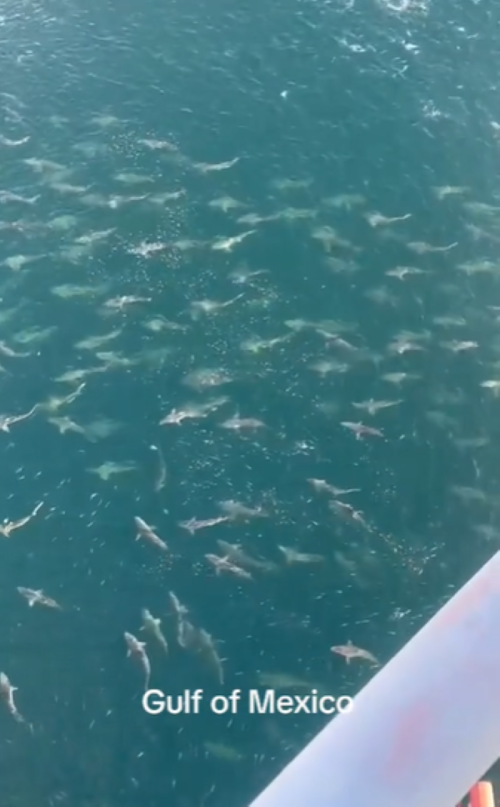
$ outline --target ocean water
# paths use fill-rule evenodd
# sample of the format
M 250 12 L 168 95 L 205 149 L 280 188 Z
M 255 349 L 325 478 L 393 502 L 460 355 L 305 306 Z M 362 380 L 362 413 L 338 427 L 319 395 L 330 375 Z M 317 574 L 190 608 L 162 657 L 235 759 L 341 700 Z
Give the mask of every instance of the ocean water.
M 500 108 L 496 35 L 500 11 L 487 2 L 437 3 L 430 0 L 291 0 L 244 2 L 16 2 L 0 7 L 0 377 L 2 461 L 0 467 L 0 668 L 15 688 L 15 713 L 4 694 L 0 707 L 0 794 L 3 805 L 244 807 L 325 723 L 325 715 L 213 715 L 147 715 L 142 708 L 143 676 L 137 657 L 127 657 L 125 631 L 146 642 L 152 685 L 172 694 L 201 687 L 206 695 L 274 685 L 279 692 L 325 691 L 353 696 L 375 672 L 362 658 L 348 665 L 329 648 L 351 641 L 385 663 L 462 583 L 498 548 L 498 310 Z M 223 684 L 202 653 L 183 646 L 169 591 L 185 606 L 190 624 L 209 633 L 224 669 Z M 140 626 L 143 607 L 160 619 L 169 654 Z M 206 555 L 226 556 L 218 540 L 236 544 L 248 554 L 217 569 Z M 136 537 L 135 517 L 143 519 L 169 548 Z M 55 602 L 30 602 L 18 587 L 41 591 Z

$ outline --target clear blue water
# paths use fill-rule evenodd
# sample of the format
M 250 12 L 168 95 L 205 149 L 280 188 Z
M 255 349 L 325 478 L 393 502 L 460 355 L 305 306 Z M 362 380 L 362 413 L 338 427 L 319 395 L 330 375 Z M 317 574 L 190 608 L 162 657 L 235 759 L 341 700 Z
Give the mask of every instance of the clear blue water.
M 172 716 L 150 717 L 141 710 L 141 673 L 125 653 L 124 630 L 139 636 L 143 606 L 160 618 L 171 649 L 167 660 L 148 638 L 154 685 L 173 692 L 201 686 L 212 695 L 221 689 L 208 668 L 178 645 L 167 592 L 175 591 L 195 623 L 213 635 L 226 672 L 224 690 L 257 686 L 259 673 L 289 674 L 339 694 L 354 694 L 374 672 L 363 664 L 346 666 L 328 648 L 351 640 L 386 661 L 498 546 L 497 399 L 483 381 L 496 378 L 498 283 L 495 270 L 481 273 L 459 269 L 469 261 L 495 261 L 500 231 L 496 222 L 498 149 L 497 10 L 485 2 L 430 4 L 398 11 L 384 2 L 147 2 L 141 3 L 14 3 L 0 7 L 0 269 L 1 411 L 10 417 L 39 409 L 1 434 L 0 517 L 14 523 L 43 501 L 39 514 L 0 543 L 0 665 L 16 688 L 16 703 L 27 724 L 17 724 L 4 706 L 0 714 L 0 791 L 3 804 L 243 807 L 325 722 L 325 716 Z M 255 573 L 252 581 L 215 574 L 203 555 L 220 551 L 216 539 L 242 544 L 247 552 L 277 565 L 277 573 Z M 338 520 L 307 478 L 361 491 L 346 498 L 365 518 L 367 530 Z M 178 522 L 219 516 L 227 499 L 265 510 L 266 516 L 231 521 L 189 535 Z M 222 396 L 228 399 L 203 417 L 160 427 L 169 411 Z M 171 558 L 134 539 L 138 514 L 170 545 Z M 193 390 L 189 374 L 202 369 L 227 373 L 226 385 Z M 29 607 L 15 588 L 43 589 L 63 610 Z M 323 556 L 323 563 L 286 566 L 280 545 Z M 234 432 L 220 426 L 234 415 L 263 420 L 261 430 Z M 340 423 L 360 421 L 383 431 L 383 437 L 360 440 Z M 155 491 L 157 461 L 150 444 L 160 446 L 168 471 L 165 487 Z M 107 462 L 134 464 L 107 481 L 91 470 Z M 399 403 L 372 416 L 352 405 L 372 399 Z M 218 240 L 256 229 L 228 251 L 213 248 Z M 403 335 L 424 349 L 398 354 L 391 345 Z M 423 271 L 401 281 L 385 273 L 401 265 Z M 56 407 L 51 396 L 68 396 L 82 380 L 86 384 L 74 401 Z M 81 341 L 115 331 L 113 337 L 92 348 Z M 163 244 L 157 253 L 136 254 L 142 242 Z M 254 339 L 279 340 L 253 353 L 247 346 Z M 227 302 L 242 297 L 204 314 L 199 301 Z M 405 221 L 369 224 L 373 212 Z M 251 212 L 264 219 L 255 224 L 236 221 Z M 125 294 L 144 301 L 108 305 Z M 241 271 L 266 271 L 237 283 Z M 75 369 L 83 374 L 72 382 L 60 377 Z M 461 339 L 474 342 L 472 349 L 453 349 Z M 386 375 L 409 373 L 399 386 Z M 340 349 L 332 333 L 350 343 Z M 469 203 L 492 205 L 488 213 Z

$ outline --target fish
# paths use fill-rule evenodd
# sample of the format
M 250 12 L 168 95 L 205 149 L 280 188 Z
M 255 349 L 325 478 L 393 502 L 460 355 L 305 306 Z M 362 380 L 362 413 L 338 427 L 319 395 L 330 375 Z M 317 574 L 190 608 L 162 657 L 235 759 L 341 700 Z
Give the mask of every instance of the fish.
M 160 492 L 164 488 L 167 481 L 167 469 L 163 453 L 159 447 L 153 444 L 149 448 L 155 452 L 156 452 L 158 459 L 158 465 L 156 474 L 154 482 L 154 492 Z
M 254 518 L 268 517 L 269 513 L 262 507 L 251 508 L 238 501 L 232 500 L 227 500 L 219 502 L 219 506 L 226 514 L 230 521 L 247 521 Z
M 230 763 L 236 763 L 245 759 L 245 756 L 236 749 L 231 746 L 226 745 L 222 743 L 218 743 L 207 741 L 202 744 L 208 754 L 222 761 Z
M 276 564 L 268 561 L 258 559 L 251 556 L 238 544 L 233 544 L 223 540 L 216 540 L 218 546 L 227 558 L 233 563 L 241 567 L 266 572 L 276 571 Z
M 190 535 L 194 535 L 196 531 L 223 523 L 229 521 L 229 516 L 220 516 L 217 517 L 201 520 L 194 518 L 184 521 L 178 523 L 180 527 L 188 531 Z
M 51 609 L 62 610 L 61 606 L 53 599 L 45 595 L 42 590 L 35 590 L 23 587 L 17 587 L 17 590 L 27 601 L 30 608 L 37 604 Z
M 294 548 L 282 545 L 278 545 L 278 548 L 284 556 L 287 565 L 298 564 L 308 564 L 321 563 L 325 560 L 323 556 L 318 554 L 305 553 L 297 551 Z
M 36 403 L 29 411 L 20 415 L 0 415 L 0 430 L 2 431 L 9 432 L 11 426 L 17 423 L 27 419 L 31 417 L 39 408 L 40 404 Z
M 130 306 L 135 304 L 151 302 L 153 298 L 140 297 L 132 295 L 125 295 L 107 300 L 104 304 L 105 310 L 123 312 L 127 306 Z
M 177 640 L 180 647 L 187 650 L 197 650 L 199 638 L 198 635 L 198 630 L 187 618 L 183 617 L 178 620 L 177 635 Z
M 169 598 L 176 622 L 176 636 L 178 644 L 184 649 L 189 649 L 196 641 L 196 630 L 190 621 L 187 619 L 188 611 L 187 607 L 182 604 L 173 592 L 169 592 Z
M 149 684 L 151 675 L 151 665 L 145 649 L 147 643 L 139 641 L 133 634 L 125 631 L 124 636 L 127 646 L 127 657 L 135 658 L 144 673 L 144 689 L 146 692 L 149 688 Z
M 168 554 L 169 550 L 168 545 L 154 532 L 153 528 L 149 525 L 140 517 L 136 516 L 134 520 L 137 530 L 136 541 L 142 538 L 163 551 Z
M 197 653 L 206 665 L 215 675 L 219 684 L 224 685 L 224 672 L 222 664 L 222 660 L 219 656 L 216 649 L 215 643 L 211 635 L 202 628 L 196 629 L 195 648 Z
M 212 243 L 211 248 L 213 250 L 231 252 L 234 246 L 240 243 L 249 236 L 257 232 L 255 229 L 251 229 L 236 236 L 223 238 L 225 237 L 218 238 Z
M 161 629 L 161 619 L 153 617 L 149 610 L 145 608 L 142 608 L 141 615 L 143 623 L 141 629 L 150 634 L 153 639 L 161 646 L 165 653 L 168 653 L 168 643 Z
M 371 531 L 369 526 L 366 522 L 361 512 L 354 509 L 350 504 L 335 499 L 328 502 L 329 509 L 347 521 L 355 522 L 368 531 Z
M 323 479 L 311 478 L 306 479 L 313 487 L 317 493 L 324 492 L 329 494 L 336 498 L 353 493 L 360 492 L 361 488 L 339 488 L 327 482 Z
M 358 409 L 366 411 L 370 415 L 376 415 L 380 410 L 396 406 L 402 403 L 402 399 L 392 400 L 380 400 L 368 399 L 370 400 L 359 402 L 353 402 L 353 406 Z
M 265 423 L 259 419 L 250 417 L 246 418 L 242 418 L 236 415 L 219 424 L 221 426 L 219 427 L 237 432 L 252 431 L 263 429 L 268 429 Z
M 20 352 L 16 351 L 8 346 L 4 341 L 0 341 L 0 354 L 1 354 L 7 357 L 14 358 L 27 357 L 32 354 L 28 352 Z
M 365 215 L 365 217 L 368 222 L 372 227 L 384 226 L 390 225 L 394 223 L 407 220 L 412 217 L 410 213 L 395 217 L 387 217 L 377 212 L 373 212 Z
M 175 614 L 178 618 L 185 616 L 188 612 L 188 609 L 181 603 L 177 597 L 173 592 L 169 592 L 169 599 L 173 610 Z
M 89 472 L 98 475 L 100 479 L 106 482 L 114 476 L 119 474 L 126 473 L 136 470 L 136 463 L 128 462 L 119 463 L 107 461 L 97 467 L 88 469 Z M 70 431 L 74 431 L 67 421 L 65 424 L 66 430 Z M 85 429 L 78 428 L 78 431 L 85 433 Z M 55 418 L 51 421 L 54 422 Z
M 44 502 L 37 504 L 33 510 L 29 515 L 17 520 L 13 521 L 9 521 L 1 525 L 0 526 L 0 534 L 7 538 L 10 537 L 11 533 L 27 524 L 37 515 Z
M 367 426 L 360 422 L 342 421 L 341 425 L 349 429 L 354 432 L 356 439 L 360 440 L 368 436 L 384 438 L 384 435 L 382 431 L 373 427 Z
M 215 641 L 207 631 L 194 625 L 187 618 L 187 609 L 182 605 L 174 594 L 170 592 L 169 596 L 175 614 L 177 618 L 177 640 L 180 647 L 197 655 L 215 675 L 221 686 L 224 682 L 224 674 L 221 660 L 217 652 Z
M 356 646 L 349 640 L 347 644 L 343 645 L 337 645 L 330 648 L 331 652 L 342 656 L 346 659 L 346 663 L 350 663 L 351 660 L 355 658 L 359 658 L 369 662 L 375 666 L 379 666 L 380 664 L 377 658 L 373 654 L 366 650 Z
M 253 580 L 252 576 L 249 572 L 229 560 L 229 556 L 221 557 L 211 553 L 206 553 L 205 557 L 214 568 L 217 575 L 225 573 L 244 579 Z
M 4 672 L 0 672 L 0 698 L 4 703 L 9 713 L 17 723 L 24 723 L 26 722 L 24 718 L 17 709 L 14 698 L 14 694 L 17 690 L 17 687 L 12 686 L 8 677 Z

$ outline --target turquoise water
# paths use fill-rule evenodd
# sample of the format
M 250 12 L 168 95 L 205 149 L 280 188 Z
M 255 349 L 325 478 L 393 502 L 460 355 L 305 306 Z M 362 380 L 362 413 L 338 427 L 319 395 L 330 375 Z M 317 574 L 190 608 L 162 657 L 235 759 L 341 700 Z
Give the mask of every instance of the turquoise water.
M 142 4 L 17 3 L 0 8 L 0 393 L 4 418 L 1 438 L 0 666 L 14 687 L 20 722 L 3 701 L 0 713 L 0 789 L 3 804 L 243 807 L 327 720 L 324 715 L 212 715 L 148 716 L 141 707 L 143 677 L 136 658 L 127 658 L 124 631 L 146 640 L 153 685 L 171 693 L 202 687 L 206 695 L 276 685 L 281 692 L 323 691 L 353 696 L 374 672 L 363 660 L 347 665 L 329 647 L 352 642 L 385 662 L 498 546 L 497 400 L 498 326 L 498 162 L 497 11 L 481 1 L 465 7 L 401 2 L 157 3 Z M 222 686 L 203 655 L 181 647 L 169 591 L 187 608 L 189 622 L 211 634 L 225 673 Z M 205 554 L 225 554 L 217 540 L 240 545 L 260 566 L 242 560 L 218 575 Z M 140 626 L 143 607 L 161 620 L 169 654 Z M 40 589 L 61 608 L 30 606 L 16 587 Z M 135 541 L 137 515 L 152 527 L 169 551 L 147 540 Z M 227 518 L 189 533 L 183 521 Z M 355 493 L 317 491 L 311 478 Z M 351 425 L 360 422 L 378 431 L 358 439 Z M 353 506 L 358 522 L 338 511 L 337 501 Z M 159 423 L 174 410 L 184 412 L 182 423 Z M 315 556 L 286 563 L 290 550 Z

